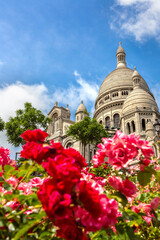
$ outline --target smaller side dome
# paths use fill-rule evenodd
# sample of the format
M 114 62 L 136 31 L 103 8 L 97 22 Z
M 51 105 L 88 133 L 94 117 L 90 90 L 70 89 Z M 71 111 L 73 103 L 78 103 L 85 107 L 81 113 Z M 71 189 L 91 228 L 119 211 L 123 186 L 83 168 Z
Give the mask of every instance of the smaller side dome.
M 134 71 L 132 77 L 133 80 L 136 76 L 136 78 L 141 78 L 141 77 L 136 68 L 135 66 Z
M 132 76 L 133 83 L 133 87 L 134 89 L 139 88 L 140 88 L 141 77 L 137 70 L 136 71 L 136 66 Z
M 158 107 L 154 99 L 149 93 L 144 90 L 140 88 L 135 88 L 127 97 L 125 101 L 124 102 L 122 110 L 123 115 L 126 115 L 130 113 L 130 112 L 134 112 L 136 108 L 137 108 L 142 111 L 146 111 L 144 110 L 147 109 L 151 111 L 156 111 L 158 114 Z
M 87 111 L 87 110 L 84 104 L 83 105 L 83 101 L 82 99 L 81 103 L 77 109 L 76 114 L 80 112 L 82 112 Z

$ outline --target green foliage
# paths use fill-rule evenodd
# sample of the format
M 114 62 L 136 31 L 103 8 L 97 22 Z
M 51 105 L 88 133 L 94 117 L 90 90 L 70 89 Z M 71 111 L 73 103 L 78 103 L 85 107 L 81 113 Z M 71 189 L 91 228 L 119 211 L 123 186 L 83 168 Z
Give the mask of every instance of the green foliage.
M 152 173 L 144 171 L 145 172 L 139 172 L 137 176 L 138 182 L 139 180 L 140 185 L 145 186 L 150 182 L 152 175 Z
M 0 131 L 3 131 L 4 129 L 5 123 L 0 116 Z
M 96 119 L 95 118 L 91 119 L 91 117 L 87 116 L 85 116 L 83 120 L 74 124 L 70 126 L 67 132 L 68 137 L 69 136 L 71 136 L 76 140 L 81 141 L 84 146 L 85 146 L 88 144 L 95 144 L 95 146 L 102 141 L 102 137 L 107 137 L 107 133 L 102 125 L 98 123 Z
M 48 124 L 50 121 L 50 119 L 44 115 L 41 111 L 36 109 L 37 108 L 32 107 L 31 103 L 25 103 L 24 106 L 25 106 L 24 110 L 20 109 L 16 111 L 16 116 L 14 117 L 10 117 L 8 122 L 5 125 L 6 133 L 9 144 L 10 143 L 17 147 L 24 143 L 24 141 L 20 136 L 23 132 L 29 129 L 32 130 L 40 128 L 45 129 L 46 129 Z

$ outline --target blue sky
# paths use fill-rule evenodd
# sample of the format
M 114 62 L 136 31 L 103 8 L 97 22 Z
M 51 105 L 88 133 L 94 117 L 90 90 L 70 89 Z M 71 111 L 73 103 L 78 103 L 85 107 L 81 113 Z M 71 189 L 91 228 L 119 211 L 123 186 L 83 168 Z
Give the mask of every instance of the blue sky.
M 156 98 L 158 105 L 160 100 L 160 34 L 160 0 L 26 0 L 0 0 L 0 116 L 5 120 L 14 115 L 15 110 L 23 107 L 24 102 L 28 101 L 47 114 L 57 100 L 60 105 L 65 107 L 68 102 L 74 121 L 74 113 L 82 99 L 89 111 L 93 112 L 94 102 L 100 86 L 104 79 L 110 72 L 116 68 L 116 51 L 120 40 L 126 52 L 127 67 L 132 68 L 137 67 L 137 69 L 146 81 Z M 8 146 L 3 137 L 4 133 L 0 135 L 0 145 Z

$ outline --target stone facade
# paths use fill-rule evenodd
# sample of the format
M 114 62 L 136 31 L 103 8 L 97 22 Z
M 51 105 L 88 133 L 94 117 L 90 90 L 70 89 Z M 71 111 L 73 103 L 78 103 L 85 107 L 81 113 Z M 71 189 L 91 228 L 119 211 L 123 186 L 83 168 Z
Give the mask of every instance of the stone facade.
M 104 80 L 100 88 L 99 93 L 96 99 L 95 104 L 95 111 L 93 117 L 107 129 L 112 136 L 116 129 L 118 129 L 127 134 L 135 133 L 136 135 L 140 135 L 141 138 L 150 141 L 151 145 L 154 141 L 156 135 L 153 126 L 155 119 L 160 119 L 160 114 L 154 97 L 149 88 L 147 84 L 140 74 L 137 72 L 136 68 L 133 70 L 127 67 L 126 60 L 126 54 L 120 43 L 120 45 L 116 53 L 117 61 L 117 68 L 108 75 Z M 54 139 L 55 142 L 59 141 L 62 142 L 63 146 L 67 148 L 70 146 L 78 150 L 83 154 L 81 143 L 73 141 L 71 137 L 66 137 L 65 133 L 68 126 L 74 123 L 74 122 L 70 120 L 70 113 L 69 108 L 58 107 L 56 102 L 55 105 L 52 109 L 48 115 L 53 120 L 48 129 L 50 135 L 50 139 Z M 84 116 L 84 112 L 86 109 L 82 101 L 77 110 L 75 116 L 77 122 L 82 120 Z M 88 153 L 88 146 L 86 149 L 86 158 L 94 154 L 94 149 L 91 149 Z
M 57 102 L 55 102 L 54 106 L 51 110 L 48 115 L 52 120 L 48 128 L 49 138 L 54 140 L 54 142 L 61 142 L 64 147 L 67 148 L 72 147 L 77 150 L 83 155 L 84 155 L 84 150 L 81 143 L 78 141 L 73 140 L 72 137 L 67 137 L 66 135 L 66 131 L 68 127 L 74 123 L 76 123 L 74 121 L 70 120 L 70 115 L 71 115 L 68 104 L 66 108 L 62 107 L 59 107 Z M 76 113 L 75 114 L 76 122 L 82 121 L 85 115 L 85 111 L 88 111 L 83 103 L 83 101 L 81 101 L 81 103 L 77 109 Z M 90 148 L 87 146 L 86 145 L 85 153 L 86 159 L 89 159 L 89 153 L 90 155 L 90 160 L 94 153 L 94 150 L 92 146 Z

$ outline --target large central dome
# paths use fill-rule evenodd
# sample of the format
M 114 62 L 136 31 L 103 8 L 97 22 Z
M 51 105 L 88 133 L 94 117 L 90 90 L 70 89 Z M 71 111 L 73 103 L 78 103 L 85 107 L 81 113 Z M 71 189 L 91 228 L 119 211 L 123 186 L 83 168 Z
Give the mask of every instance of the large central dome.
M 124 68 L 118 68 L 111 72 L 104 80 L 101 86 L 99 91 L 99 95 L 100 95 L 108 91 L 114 90 L 118 88 L 122 88 L 128 87 L 133 88 L 133 84 L 132 77 L 134 71 L 133 70 L 126 67 L 122 67 Z M 142 77 L 141 86 L 142 88 L 149 92 L 149 88 L 148 88 L 147 84 L 143 78 Z

